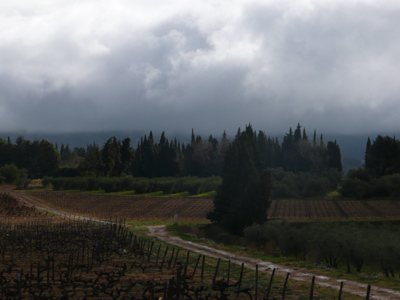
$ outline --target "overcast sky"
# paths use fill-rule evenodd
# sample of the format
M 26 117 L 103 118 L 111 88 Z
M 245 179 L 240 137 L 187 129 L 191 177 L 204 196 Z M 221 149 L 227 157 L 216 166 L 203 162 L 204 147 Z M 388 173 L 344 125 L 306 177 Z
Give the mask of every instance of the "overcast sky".
M 400 129 L 400 2 L 393 0 L 378 1 L 334 0 L 271 1 L 235 0 L 112 0 L 13 0 L 0 2 L 0 129 L 60 132 L 99 130 L 158 130 L 188 132 L 192 128 L 201 133 L 232 132 L 250 122 L 254 128 L 271 134 L 287 132 L 289 126 L 295 127 L 299 121 L 311 133 L 314 128 L 325 133 L 351 133 Z

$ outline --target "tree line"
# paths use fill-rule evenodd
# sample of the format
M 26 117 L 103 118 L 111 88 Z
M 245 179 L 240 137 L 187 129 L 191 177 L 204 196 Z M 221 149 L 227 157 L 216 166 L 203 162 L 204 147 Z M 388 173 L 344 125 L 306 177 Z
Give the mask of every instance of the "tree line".
M 210 135 L 207 139 L 195 134 L 192 129 L 190 142 L 186 144 L 175 139 L 168 140 L 164 131 L 156 142 L 152 132 L 142 137 L 134 148 L 129 137 L 121 140 L 111 136 L 101 147 L 95 143 L 83 147 L 71 149 L 68 144 L 59 146 L 46 140 L 37 140 L 31 141 L 20 136 L 14 143 L 9 139 L 0 138 L 0 167 L 12 164 L 19 169 L 26 169 L 28 178 L 41 178 L 45 176 L 62 177 L 112 177 L 129 176 L 149 178 L 162 177 L 184 177 L 191 176 L 199 177 L 222 176 L 226 154 L 232 143 L 224 131 L 220 139 Z M 332 168 L 340 172 L 342 170 L 340 150 L 338 143 L 329 141 L 325 143 L 322 134 L 318 137 L 315 130 L 312 140 L 308 138 L 307 132 L 298 124 L 294 132 L 291 127 L 284 137 L 281 144 L 277 138 L 267 136 L 264 131 L 254 131 L 254 138 L 262 169 L 279 168 L 286 172 L 298 173 L 303 172 L 321 173 Z M 239 127 L 236 137 L 242 133 Z
M 224 131 L 220 140 L 210 135 L 208 139 L 203 139 L 200 135 L 196 136 L 192 130 L 190 143 L 185 144 L 175 139 L 168 140 L 164 131 L 161 135 L 159 142 L 155 141 L 152 131 L 140 139 L 135 150 L 131 145 L 131 140 L 127 138 L 121 141 L 113 137 L 108 140 L 101 150 L 96 144 L 88 145 L 84 154 L 85 159 L 78 168 L 78 175 L 83 176 L 93 176 L 117 177 L 125 174 L 140 177 L 196 176 L 201 177 L 218 176 L 222 174 L 227 151 L 231 146 L 231 142 Z M 301 130 L 300 123 L 294 131 L 290 128 L 281 145 L 277 139 L 266 135 L 264 131 L 255 132 L 254 136 L 257 148 L 260 154 L 260 162 L 263 168 L 281 168 L 286 171 L 299 172 L 320 172 L 333 168 L 340 172 L 342 168 L 340 149 L 336 141 L 325 144 L 322 135 L 318 138 L 315 130 L 313 139 L 309 140 L 305 129 Z M 236 136 L 241 134 L 240 128 Z
M 398 197 L 400 194 L 400 141 L 393 137 L 379 135 L 372 143 L 369 137 L 366 144 L 364 164 L 363 168 L 356 168 L 348 170 L 347 178 L 342 183 L 341 194 L 345 197 L 367 198 L 374 197 Z
M 215 191 L 220 186 L 222 181 L 221 177 L 216 176 L 201 178 L 192 176 L 188 177 L 156 177 L 150 178 L 126 176 L 124 177 L 51 177 L 45 177 L 42 182 L 44 187 L 50 186 L 55 190 L 69 190 L 92 191 L 97 191 L 101 190 L 107 193 L 114 192 L 129 191 L 133 191 L 137 194 L 159 193 L 164 195 L 181 194 L 178 196 L 197 195 Z
M 0 182 L 13 182 L 17 178 L 41 178 L 47 175 L 52 175 L 59 168 L 60 156 L 53 143 L 46 140 L 35 140 L 32 142 L 19 136 L 14 144 L 8 137 L 7 141 L 0 137 Z

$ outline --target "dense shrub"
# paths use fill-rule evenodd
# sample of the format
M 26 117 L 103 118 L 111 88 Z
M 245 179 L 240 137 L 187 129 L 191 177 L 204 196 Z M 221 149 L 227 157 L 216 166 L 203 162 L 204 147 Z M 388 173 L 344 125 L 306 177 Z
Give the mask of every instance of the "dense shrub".
M 379 178 L 371 178 L 367 176 L 362 172 L 356 170 L 349 174 L 347 179 L 343 180 L 342 186 L 340 192 L 343 197 L 367 198 L 376 197 L 398 197 L 400 194 L 400 174 L 396 174 L 386 175 Z
M 213 191 L 221 184 L 221 177 L 215 177 L 203 178 L 193 177 L 173 178 L 173 177 L 151 178 L 153 179 L 129 177 L 101 177 L 99 178 L 89 177 L 61 178 L 45 177 L 42 182 L 44 187 L 51 185 L 54 190 L 79 190 L 84 191 L 103 190 L 107 192 L 134 191 L 138 194 L 142 194 L 161 191 L 165 194 L 188 192 L 192 195 Z
M 276 181 L 273 183 L 273 187 L 271 193 L 271 197 L 272 199 L 287 198 L 295 198 L 298 196 L 297 195 L 296 191 L 292 188 L 289 186 L 291 185 L 283 182 Z
M 136 193 L 141 194 L 151 192 L 151 187 L 150 180 L 145 178 L 138 178 L 132 182 L 132 186 L 131 187 Z
M 286 172 L 280 168 L 275 169 L 271 169 L 271 175 L 273 179 L 273 184 L 271 198 L 275 199 L 284 198 L 299 198 L 318 197 L 326 195 L 331 190 L 336 189 L 341 180 L 341 173 L 333 170 L 324 172 L 320 174 L 309 172 Z
M 100 188 L 100 183 L 98 179 L 96 178 L 87 178 L 87 190 L 90 191 L 99 190 Z
M 304 197 L 316 197 L 325 195 L 330 189 L 330 184 L 328 179 L 324 178 L 319 178 L 312 176 L 314 177 L 309 178 L 304 184 L 304 189 L 301 195 Z
M 185 191 L 187 191 L 192 195 L 194 195 L 202 193 L 202 187 L 203 181 L 196 177 L 188 177 L 187 179 L 182 181 L 181 189 Z
M 16 181 L 18 179 L 20 171 L 18 169 L 16 165 L 12 164 L 6 165 L 0 168 L 0 176 L 4 182 L 8 183 L 12 183 Z
M 106 193 L 115 192 L 119 191 L 121 189 L 119 189 L 121 185 L 121 180 L 118 178 L 101 178 L 100 184 L 100 188 L 106 192 Z
M 262 225 L 254 225 L 245 228 L 244 233 L 245 237 L 250 241 L 256 243 L 259 247 L 268 243 L 273 246 L 285 256 L 291 256 L 300 257 L 331 268 L 338 268 L 340 264 L 345 264 L 348 272 L 351 272 L 353 268 L 360 274 L 365 263 L 369 266 L 382 269 L 386 276 L 393 275 L 396 270 L 400 272 L 400 257 L 397 250 L 400 249 L 400 230 L 398 223 L 392 224 L 389 223 L 385 224 L 355 223 L 351 222 L 345 223 L 319 223 L 301 224 L 289 223 L 284 221 L 280 223 L 272 222 Z
M 343 197 L 350 197 L 359 199 L 363 197 L 364 197 L 365 192 L 367 191 L 368 185 L 367 183 L 357 178 L 348 178 L 342 182 L 342 186 L 341 187 L 340 192 Z
M 28 178 L 28 173 L 26 169 L 20 169 L 19 172 L 19 176 L 16 182 L 16 188 L 19 189 L 28 189 L 29 185 L 31 181 L 32 180 Z
M 53 172 L 52 176 L 57 177 L 74 177 L 78 176 L 78 170 L 77 168 L 69 167 L 62 167 L 64 168 L 59 168 Z
M 161 191 L 165 194 L 172 194 L 176 192 L 177 188 L 177 180 L 174 178 L 169 177 L 167 178 L 160 178 L 160 179 L 156 181 L 156 189 L 157 191 Z
M 347 178 L 354 179 L 358 179 L 362 181 L 369 182 L 371 179 L 371 177 L 367 171 L 363 168 L 351 168 L 347 173 Z

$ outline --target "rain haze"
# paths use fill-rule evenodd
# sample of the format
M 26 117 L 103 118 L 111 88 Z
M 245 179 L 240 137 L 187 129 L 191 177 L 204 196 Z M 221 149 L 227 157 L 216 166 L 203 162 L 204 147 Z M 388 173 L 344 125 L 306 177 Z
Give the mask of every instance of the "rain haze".
M 331 1 L 247 1 L 234 0 L 186 1 L 125 1 L 85 0 L 81 1 L 17 0 L 0 2 L 0 127 L 2 131 L 17 131 L 68 132 L 102 130 L 157 130 L 190 132 L 191 127 L 201 133 L 218 133 L 224 130 L 232 132 L 250 122 L 256 130 L 264 130 L 268 134 L 281 134 L 299 122 L 311 132 L 315 127 L 320 132 L 350 134 L 385 131 L 398 131 L 400 123 L 400 1 L 337 0 Z

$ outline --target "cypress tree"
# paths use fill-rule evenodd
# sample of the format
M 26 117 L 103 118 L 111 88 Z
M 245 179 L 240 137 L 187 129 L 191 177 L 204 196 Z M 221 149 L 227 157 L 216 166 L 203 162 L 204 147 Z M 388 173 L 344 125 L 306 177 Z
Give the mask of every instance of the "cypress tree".
M 303 128 L 303 139 L 304 141 L 308 141 L 308 138 L 305 128 Z
M 122 172 L 122 166 L 120 148 L 120 143 L 115 136 L 107 141 L 104 145 L 102 150 L 103 172 L 104 176 L 109 177 L 120 176 Z
M 298 123 L 297 127 L 294 133 L 294 144 L 298 143 L 302 138 L 301 131 L 301 127 L 299 123 Z
M 371 147 L 371 142 L 370 137 L 368 137 L 367 144 L 366 143 L 365 159 L 365 168 L 369 169 L 370 167 L 371 169 L 370 151 Z
M 332 142 L 330 140 L 327 144 L 327 164 L 328 168 L 331 168 L 335 169 L 340 172 L 342 171 L 342 167 L 341 154 L 339 146 L 336 141 Z
M 123 140 L 122 143 L 120 150 L 120 154 L 122 167 L 122 171 L 123 173 L 127 172 L 130 168 L 132 163 L 133 162 L 135 153 L 131 146 L 131 139 L 128 137 Z
M 317 140 L 316 136 L 317 134 L 316 133 L 316 129 L 314 130 L 313 139 L 313 148 L 316 148 L 317 144 Z
M 255 222 L 261 224 L 267 220 L 267 211 L 269 204 L 269 198 L 271 187 L 271 180 L 269 172 L 262 170 L 262 165 L 257 147 L 256 135 L 249 124 L 243 132 L 239 130 L 237 135 L 226 154 L 225 163 L 223 173 L 223 182 L 214 200 L 214 211 L 209 214 L 208 218 L 213 221 L 221 223 L 227 229 L 233 233 L 237 234 L 241 234 L 244 227 L 252 224 Z

